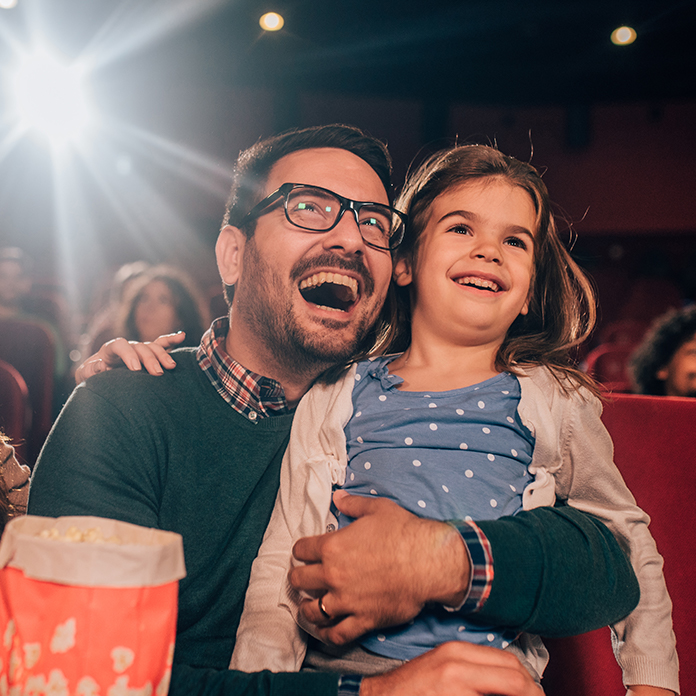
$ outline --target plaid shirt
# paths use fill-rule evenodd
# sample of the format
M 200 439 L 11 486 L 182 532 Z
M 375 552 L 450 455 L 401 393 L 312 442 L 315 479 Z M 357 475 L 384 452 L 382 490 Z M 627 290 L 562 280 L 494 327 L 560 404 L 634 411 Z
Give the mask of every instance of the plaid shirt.
M 282 386 L 276 381 L 248 370 L 229 357 L 224 349 L 225 341 L 229 328 L 229 317 L 223 317 L 215 320 L 203 337 L 197 353 L 197 359 L 200 366 L 218 392 L 232 408 L 254 423 L 260 418 L 289 412 Z M 465 614 L 477 611 L 483 606 L 490 593 L 494 574 L 492 553 L 489 541 L 475 523 L 463 521 L 452 523 L 462 536 L 470 556 L 472 568 L 472 578 L 470 590 L 462 606 L 455 609 Z M 352 696 L 358 694 L 362 677 L 358 675 L 340 675 L 338 696 Z
M 215 320 L 208 331 L 203 336 L 197 354 L 197 358 L 199 365 L 223 399 L 229 403 L 232 408 L 253 422 L 261 418 L 290 413 L 285 397 L 283 387 L 276 381 L 248 370 L 231 358 L 225 351 L 225 342 L 229 327 L 229 317 L 222 317 Z

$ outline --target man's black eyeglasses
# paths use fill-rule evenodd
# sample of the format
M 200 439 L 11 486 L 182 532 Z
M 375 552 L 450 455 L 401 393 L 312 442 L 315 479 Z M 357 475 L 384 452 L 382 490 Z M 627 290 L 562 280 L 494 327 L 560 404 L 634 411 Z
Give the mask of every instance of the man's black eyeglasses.
M 384 250 L 393 250 L 401 243 L 407 218 L 405 214 L 387 205 L 371 202 L 363 202 L 351 200 L 324 188 L 304 184 L 286 183 L 261 201 L 244 217 L 239 226 L 242 227 L 269 211 L 273 205 L 282 199 L 286 218 L 293 225 L 309 232 L 327 232 L 336 226 L 346 210 L 350 210 L 354 215 L 363 239 L 367 245 Z

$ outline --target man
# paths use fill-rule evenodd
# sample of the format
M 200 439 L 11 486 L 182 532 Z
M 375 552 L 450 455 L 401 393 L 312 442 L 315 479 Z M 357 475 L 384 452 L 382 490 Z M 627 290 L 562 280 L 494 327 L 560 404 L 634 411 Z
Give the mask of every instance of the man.
M 636 393 L 669 396 L 696 397 L 696 306 L 692 305 L 681 310 L 672 310 L 656 320 L 650 331 L 631 357 L 629 368 Z
M 444 645 L 390 673 L 362 680 L 324 673 L 248 674 L 224 670 L 228 665 L 251 566 L 273 506 L 281 460 L 296 403 L 326 369 L 346 362 L 376 337 L 391 274 L 391 224 L 377 230 L 379 220 L 389 219 L 390 161 L 383 144 L 348 126 L 329 126 L 288 133 L 259 143 L 240 155 L 230 201 L 215 253 L 231 306 L 229 319 L 216 321 L 197 351 L 175 351 L 176 369 L 160 377 L 117 371 L 101 374 L 76 390 L 61 415 L 37 464 L 29 502 L 29 513 L 47 515 L 94 514 L 183 534 L 188 576 L 181 583 L 176 651 L 171 694 L 346 694 L 486 694 L 531 696 L 539 690 L 513 655 L 461 643 Z M 295 554 L 310 565 L 293 580 L 301 588 L 323 591 L 342 609 L 337 621 L 328 621 L 321 601 L 308 602 L 304 612 L 335 642 L 345 642 L 372 628 L 408 621 L 429 600 L 476 614 L 481 621 L 553 634 L 587 630 L 622 617 L 636 605 L 636 584 L 620 550 L 604 526 L 570 508 L 544 509 L 493 522 L 453 526 L 417 518 L 388 501 L 348 497 L 337 504 L 357 521 L 344 530 L 300 541 Z M 292 191 L 305 185 L 341 204 L 331 229 L 298 224 Z

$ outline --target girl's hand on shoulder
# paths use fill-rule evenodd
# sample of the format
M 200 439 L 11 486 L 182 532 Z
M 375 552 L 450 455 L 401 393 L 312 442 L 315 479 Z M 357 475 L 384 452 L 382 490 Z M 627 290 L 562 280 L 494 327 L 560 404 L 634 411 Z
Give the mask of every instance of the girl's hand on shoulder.
M 643 685 L 635 685 L 630 687 L 629 685 L 626 696 L 676 696 L 675 692 L 663 688 Z
M 79 384 L 94 375 L 124 365 L 131 371 L 140 371 L 144 366 L 148 373 L 155 376 L 163 374 L 163 369 L 173 369 L 177 364 L 167 351 L 177 347 L 185 338 L 185 332 L 179 332 L 158 337 L 154 342 L 146 342 L 128 341 L 123 338 L 116 338 L 104 344 L 99 351 L 88 358 L 78 367 L 75 373 L 75 381 Z

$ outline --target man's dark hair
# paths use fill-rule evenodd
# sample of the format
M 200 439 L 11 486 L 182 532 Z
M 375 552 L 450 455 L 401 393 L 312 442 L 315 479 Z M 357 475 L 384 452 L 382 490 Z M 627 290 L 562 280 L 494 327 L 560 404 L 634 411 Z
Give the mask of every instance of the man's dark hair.
M 692 305 L 684 309 L 670 311 L 656 320 L 640 346 L 636 350 L 631 357 L 629 365 L 629 371 L 635 392 L 640 394 L 665 395 L 665 381 L 657 378 L 657 372 L 667 366 L 678 349 L 696 334 L 696 305 Z
M 294 129 L 260 141 L 240 154 L 236 163 L 233 181 L 222 226 L 229 224 L 238 227 L 245 216 L 265 195 L 264 188 L 271 169 L 283 157 L 298 151 L 321 148 L 335 148 L 349 151 L 364 160 L 376 173 L 384 186 L 390 201 L 392 197 L 391 181 L 392 161 L 385 144 L 356 127 L 342 124 L 334 124 L 301 129 Z M 233 295 L 233 286 L 225 286 L 225 297 L 229 305 Z M 243 230 L 248 237 L 253 236 L 255 225 L 250 225 Z M 306 183 L 300 181 L 292 183 Z

